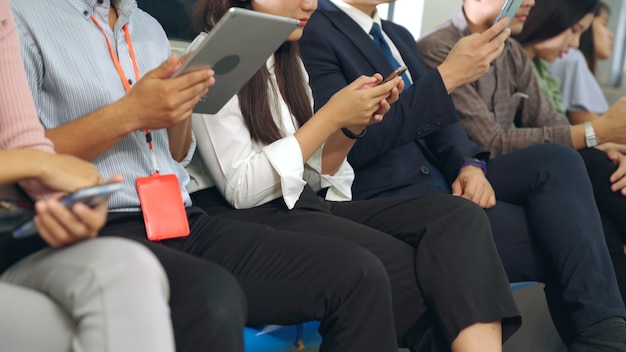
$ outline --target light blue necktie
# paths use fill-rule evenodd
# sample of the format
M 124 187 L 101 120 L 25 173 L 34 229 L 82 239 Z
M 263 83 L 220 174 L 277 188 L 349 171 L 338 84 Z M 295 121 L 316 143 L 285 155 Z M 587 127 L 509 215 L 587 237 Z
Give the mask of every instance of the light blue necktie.
M 374 41 L 383 51 L 388 60 L 392 66 L 394 70 L 401 66 L 399 62 L 394 57 L 390 47 L 384 37 L 380 26 L 376 23 L 374 23 L 369 33 L 373 36 Z M 402 73 L 402 78 L 405 84 L 405 89 L 410 88 L 411 83 L 406 73 Z

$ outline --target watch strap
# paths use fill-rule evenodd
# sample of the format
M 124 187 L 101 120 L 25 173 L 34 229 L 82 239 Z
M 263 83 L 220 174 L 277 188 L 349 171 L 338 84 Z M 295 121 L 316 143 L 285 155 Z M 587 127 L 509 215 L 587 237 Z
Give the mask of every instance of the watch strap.
M 585 143 L 587 148 L 591 148 L 597 146 L 599 143 L 599 139 L 595 133 L 595 131 L 590 121 L 583 123 L 584 127 L 585 135 Z

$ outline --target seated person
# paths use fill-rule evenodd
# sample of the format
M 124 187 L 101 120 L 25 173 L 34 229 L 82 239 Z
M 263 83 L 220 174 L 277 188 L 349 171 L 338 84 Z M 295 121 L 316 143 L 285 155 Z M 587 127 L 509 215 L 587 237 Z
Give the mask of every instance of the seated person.
M 111 197 L 108 222 L 100 232 L 101 236 L 125 237 L 141 243 L 154 253 L 164 268 L 170 283 L 170 303 L 177 351 L 197 351 L 202 348 L 218 351 L 243 351 L 241 324 L 292 324 L 321 319 L 322 351 L 393 350 L 394 344 L 392 309 L 406 309 L 392 304 L 389 276 L 379 259 L 359 246 L 342 240 L 293 231 L 277 231 L 268 226 L 210 216 L 192 204 L 186 188 L 190 179 L 184 168 L 196 149 L 190 121 L 192 108 L 214 82 L 213 70 L 201 70 L 170 79 L 180 65 L 179 60 L 171 55 L 167 37 L 156 20 L 137 8 L 134 0 L 103 1 L 81 0 L 72 2 L 33 0 L 13 2 L 13 7 L 20 30 L 22 50 L 32 92 L 48 137 L 52 139 L 57 150 L 90 160 L 102 175 L 123 174 L 125 188 Z M 164 220 L 177 226 L 189 226 L 189 236 L 149 241 L 145 214 L 152 221 Z M 134 182 L 139 179 L 143 182 L 160 182 L 155 193 L 140 191 L 143 196 L 160 198 L 164 189 L 183 198 L 165 202 L 141 203 Z M 148 210 L 160 206 L 162 211 L 182 210 L 180 217 L 156 217 Z M 507 299 L 511 293 L 501 284 L 489 288 Z M 502 280 L 496 265 L 489 261 L 490 269 L 495 266 L 496 274 L 489 270 L 489 282 Z M 412 267 L 401 268 L 403 274 L 413 274 Z M 488 232 L 478 230 L 476 234 L 488 238 Z M 476 226 L 481 227 L 483 219 L 476 218 Z M 502 303 L 516 314 L 505 299 Z
M 538 280 L 546 283 L 546 293 L 552 315 L 563 338 L 569 345 L 577 335 L 574 346 L 582 344 L 588 328 L 592 330 L 604 325 L 604 320 L 624 315 L 624 309 L 604 243 L 599 216 L 579 204 L 593 203 L 592 191 L 582 163 L 576 153 L 564 147 L 553 145 L 538 146 L 487 161 L 489 152 L 468 139 L 467 134 L 459 124 L 443 125 L 444 119 L 456 119 L 456 113 L 448 94 L 488 71 L 491 62 L 502 50 L 505 39 L 497 36 L 506 27 L 507 20 L 460 41 L 435 71 L 427 73 L 414 44 L 414 38 L 403 27 L 379 19 L 375 5 L 384 1 L 352 0 L 320 0 L 320 7 L 310 20 L 305 29 L 301 45 L 303 60 L 309 73 L 317 108 L 321 107 L 330 97 L 356 77 L 378 71 L 387 74 L 396 66 L 374 39 L 381 36 L 371 29 L 381 24 L 386 44 L 393 60 L 409 66 L 411 86 L 404 91 L 380 124 L 368 126 L 367 134 L 357 141 L 347 158 L 355 167 L 356 177 L 353 191 L 356 197 L 367 198 L 385 196 L 447 192 L 470 199 L 486 209 L 501 259 L 511 281 Z M 584 220 L 584 224 L 572 223 L 570 215 Z M 601 267 L 603 277 L 598 277 L 596 269 Z M 611 286 L 608 298 L 604 289 Z M 571 257 L 577 257 L 577 263 L 571 263 Z M 428 162 L 440 168 L 428 167 Z
M 565 113 L 567 109 L 562 103 L 559 80 L 548 69 L 547 63 L 552 62 L 559 56 L 570 49 L 578 47 L 580 37 L 591 25 L 594 15 L 590 8 L 582 6 L 585 2 L 576 2 L 572 4 L 563 0 L 556 0 L 552 2 L 539 3 L 530 14 L 522 32 L 516 37 L 523 47 L 532 64 L 533 70 L 538 80 L 541 90 L 548 98 L 557 111 Z M 615 150 L 609 150 L 608 156 L 597 148 L 579 151 L 585 161 L 594 190 L 597 205 L 603 217 L 604 230 L 607 244 L 612 257 L 614 268 L 622 293 L 622 297 L 626 300 L 626 260 L 625 256 L 626 245 L 626 220 L 623 215 L 626 205 L 626 198 L 618 192 L 611 192 L 611 180 L 618 179 L 626 172 L 626 163 L 622 154 Z M 599 148 L 611 148 L 612 144 L 608 144 Z M 558 21 L 554 19 L 563 19 Z
M 52 190 L 67 192 L 103 182 L 93 165 L 73 157 L 53 154 L 52 144 L 45 137 L 30 96 L 21 58 L 16 27 L 11 14 L 9 0 L 0 0 L 0 166 L 0 186 L 26 180 L 31 196 L 37 199 L 44 198 L 36 203 L 36 225 L 42 241 L 35 238 L 22 239 L 26 243 L 13 245 L 9 233 L 0 233 L 0 261 L 7 265 L 7 257 L 13 257 L 15 251 L 24 249 L 29 255 L 0 273 L 0 290 L 6 294 L 7 284 L 16 285 L 40 292 L 55 302 L 74 323 L 74 334 L 51 340 L 64 342 L 63 350 L 124 352 L 149 351 L 175 352 L 168 301 L 169 291 L 167 279 L 163 270 L 154 256 L 142 246 L 124 239 L 100 238 L 95 239 L 106 218 L 106 202 L 92 209 L 80 203 L 67 210 L 55 198 L 59 195 Z M 0 324 L 0 351 L 35 351 L 33 340 L 46 341 L 49 330 L 32 322 L 33 329 L 18 331 L 11 311 L 12 307 L 28 306 L 30 302 L 9 302 L 2 300 L 3 310 L 0 320 L 12 320 Z M 46 243 L 55 248 L 43 249 Z M 16 312 L 22 317 L 26 312 Z
M 404 86 L 400 77 L 383 84 L 381 75 L 360 77 L 338 93 L 314 115 L 305 71 L 298 55 L 298 41 L 306 24 L 303 20 L 300 28 L 296 29 L 249 81 L 219 112 L 213 115 L 194 114 L 193 125 L 199 149 L 190 172 L 197 184 L 192 189 L 194 202 L 219 217 L 263 223 L 277 229 L 298 232 L 302 241 L 309 236 L 357 245 L 373 257 L 387 275 L 391 301 L 384 305 L 381 301 L 366 309 L 370 314 L 382 310 L 394 313 L 377 319 L 360 320 L 355 333 L 353 323 L 345 329 L 354 337 L 339 351 L 397 351 L 397 342 L 413 351 L 501 351 L 503 342 L 518 328 L 518 313 L 510 296 L 508 284 L 493 244 L 488 222 L 481 209 L 467 200 L 445 194 L 351 202 L 351 186 L 354 174 L 345 156 L 356 141 L 346 135 L 358 135 L 365 125 L 379 123 Z M 265 13 L 297 19 L 308 19 L 317 7 L 315 1 L 205 1 L 199 3 L 199 15 L 207 30 L 231 7 L 241 7 Z M 328 322 L 322 321 L 322 333 Z M 321 197 L 317 192 L 326 187 Z
M 572 124 L 578 124 L 593 120 L 609 110 L 609 105 L 595 76 L 597 69 L 597 61 L 609 59 L 612 53 L 614 36 L 608 25 L 609 21 L 610 9 L 606 3 L 600 1 L 599 6 L 591 25 L 588 30 L 581 35 L 579 48 L 572 48 L 549 65 L 550 72 L 559 79 L 562 103 L 567 108 L 567 116 Z

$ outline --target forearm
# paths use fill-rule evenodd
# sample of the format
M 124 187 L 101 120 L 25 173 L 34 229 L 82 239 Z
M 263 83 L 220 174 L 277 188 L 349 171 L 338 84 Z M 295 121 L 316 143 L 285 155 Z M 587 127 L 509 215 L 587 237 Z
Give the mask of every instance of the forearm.
M 127 135 L 140 129 L 139 125 L 132 117 L 133 115 L 124 107 L 123 100 L 116 102 L 64 125 L 46 131 L 46 136 L 53 141 L 57 153 L 73 155 L 85 160 L 90 161 L 104 153 L 116 144 Z
M 189 151 L 191 145 L 192 135 L 192 129 L 191 118 L 190 118 L 167 129 L 168 133 L 168 137 L 170 148 L 170 152 L 174 160 L 179 162 L 183 160 L 187 155 Z
M 588 121 L 592 121 L 595 119 L 600 117 L 601 116 L 597 114 L 589 111 L 583 110 L 585 111 L 568 111 L 567 114 L 571 124 L 576 125 L 581 124 Z
M 339 130 L 339 127 L 334 125 L 332 122 L 332 118 L 324 107 L 322 108 L 306 123 L 297 130 L 294 135 L 300 146 L 302 155 L 302 159 L 305 163 L 328 139 L 332 135 Z
M 0 170 L 0 184 L 7 184 L 27 180 L 40 180 L 46 172 L 47 168 L 46 167 L 45 158 L 50 156 L 52 154 L 29 148 L 25 149 L 20 149 L 8 150 L 0 152 L 0 165 L 5 165 Z
M 445 61 L 440 65 L 438 66 L 437 70 L 438 70 L 448 94 L 450 94 L 457 88 L 467 83 L 472 83 L 470 82 L 465 82 L 459 79 L 459 75 L 453 72 L 448 66 Z
M 322 168 L 321 173 L 325 175 L 334 175 L 340 168 L 356 141 L 345 136 L 345 135 L 340 129 L 330 136 L 324 145 L 322 156 Z M 353 128 L 349 128 L 354 134 L 358 135 L 366 127 L 355 127 Z

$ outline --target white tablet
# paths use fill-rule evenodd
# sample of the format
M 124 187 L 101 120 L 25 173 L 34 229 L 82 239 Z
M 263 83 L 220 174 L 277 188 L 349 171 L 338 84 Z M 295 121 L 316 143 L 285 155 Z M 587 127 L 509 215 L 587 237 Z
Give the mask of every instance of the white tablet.
M 183 73 L 200 69 L 211 68 L 215 71 L 216 84 L 209 88 L 208 94 L 193 108 L 195 113 L 215 114 L 228 102 L 267 60 L 285 40 L 299 25 L 299 20 L 277 16 L 240 8 L 230 8 L 209 33 L 205 33 L 194 40 L 187 51 L 193 52 L 183 65 L 172 77 L 178 76 Z

